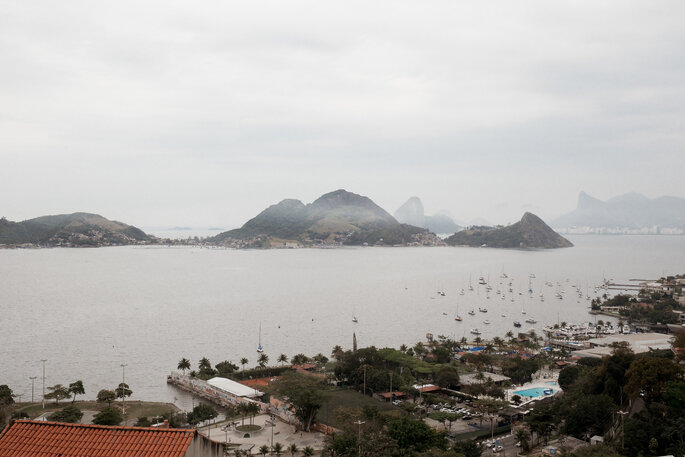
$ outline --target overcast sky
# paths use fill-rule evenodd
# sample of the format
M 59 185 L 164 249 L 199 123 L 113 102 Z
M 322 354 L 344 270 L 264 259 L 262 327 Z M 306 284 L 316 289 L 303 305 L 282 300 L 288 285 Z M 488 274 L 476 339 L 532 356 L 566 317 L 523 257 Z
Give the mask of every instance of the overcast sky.
M 308 202 L 338 187 L 368 196 L 391 213 L 412 195 L 421 197 L 428 213 L 446 209 L 464 223 L 480 217 L 499 223 L 517 220 L 526 209 L 548 220 L 573 209 L 581 189 L 603 200 L 632 190 L 653 197 L 665 195 L 685 196 L 685 1 L 578 1 L 429 2 L 157 1 L 0 1 L 0 214 L 12 220 L 77 211 L 93 212 L 139 226 L 238 226 L 267 206 L 289 197 Z

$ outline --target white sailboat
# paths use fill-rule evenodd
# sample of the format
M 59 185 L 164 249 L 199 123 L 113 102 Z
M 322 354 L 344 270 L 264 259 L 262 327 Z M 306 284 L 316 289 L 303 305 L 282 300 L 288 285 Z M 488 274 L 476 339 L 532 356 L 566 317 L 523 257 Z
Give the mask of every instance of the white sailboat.
M 257 351 L 259 353 L 263 353 L 263 348 L 261 344 L 261 323 L 260 321 L 259 328 L 259 341 Z

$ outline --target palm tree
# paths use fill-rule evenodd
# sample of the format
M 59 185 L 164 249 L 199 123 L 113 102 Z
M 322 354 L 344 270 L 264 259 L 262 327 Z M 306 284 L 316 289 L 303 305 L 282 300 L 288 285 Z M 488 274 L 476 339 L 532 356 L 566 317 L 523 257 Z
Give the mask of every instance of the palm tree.
M 336 345 L 332 350 L 331 354 L 337 361 L 343 352 L 344 352 L 341 346 L 340 345 Z
M 289 453 L 290 451 L 291 457 L 295 457 L 294 456 L 299 450 L 296 444 L 294 443 L 293 443 L 287 448 L 287 449 Z
M 488 342 L 486 345 L 485 350 L 486 353 L 491 353 L 494 349 L 494 347 L 492 343 Z
M 296 365 L 300 365 L 308 362 L 309 361 L 309 357 L 301 353 L 294 356 L 293 356 L 291 360 L 291 364 Z
M 311 457 L 314 455 L 314 451 L 310 446 L 306 446 L 302 451 L 303 457 Z
M 250 422 L 252 425 L 254 422 L 254 416 L 260 412 L 260 408 L 258 404 L 256 403 L 247 403 L 245 409 L 246 413 L 250 414 L 251 415 Z
M 266 445 L 262 445 L 259 449 L 259 453 L 263 455 L 264 456 L 266 456 L 267 453 L 269 453 L 269 447 Z
M 281 365 L 282 365 L 288 361 L 288 358 L 286 354 L 280 354 L 277 361 L 281 363 Z
M 493 340 L 494 344 L 499 348 L 500 348 L 504 345 L 504 341 L 499 337 L 495 337 Z
M 202 357 L 199 362 L 198 367 L 200 371 L 207 370 L 211 369 L 211 364 L 209 360 L 205 357 Z
M 513 332 L 511 330 L 509 331 L 504 335 L 508 338 L 511 339 L 515 338 L 514 337 Z
M 244 357 L 240 359 L 240 364 L 241 364 L 243 368 L 243 372 L 245 369 L 245 365 L 249 363 L 249 360 L 246 358 Z
M 244 419 L 246 414 L 248 414 L 248 408 L 249 408 L 248 404 L 244 403 L 241 403 L 236 406 L 236 410 L 241 416 L 241 425 L 244 425 Z
M 280 442 L 276 442 L 273 446 L 273 450 L 276 455 L 279 456 L 283 453 L 283 446 Z
M 269 360 L 269 358 L 267 354 L 263 353 L 261 353 L 258 359 L 258 363 L 261 368 L 264 368 L 268 362 Z
M 182 370 L 182 371 L 185 376 L 185 371 L 190 369 L 191 365 L 189 360 L 185 358 L 183 358 L 178 362 L 177 369 Z
M 407 346 L 404 344 L 402 344 L 399 349 L 401 352 L 406 353 L 407 349 Z
M 476 344 L 480 344 L 482 342 L 482 338 L 479 336 L 477 336 L 474 340 L 474 341 Z

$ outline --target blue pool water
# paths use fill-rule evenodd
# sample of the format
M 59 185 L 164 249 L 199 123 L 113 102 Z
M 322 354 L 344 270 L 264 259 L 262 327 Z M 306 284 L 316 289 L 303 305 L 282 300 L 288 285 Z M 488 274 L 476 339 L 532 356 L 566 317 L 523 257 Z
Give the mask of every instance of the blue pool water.
M 516 394 L 522 397 L 537 397 L 544 396 L 544 391 L 547 390 L 551 390 L 553 394 L 556 390 L 552 389 L 537 387 L 539 388 L 532 388 L 513 392 Z

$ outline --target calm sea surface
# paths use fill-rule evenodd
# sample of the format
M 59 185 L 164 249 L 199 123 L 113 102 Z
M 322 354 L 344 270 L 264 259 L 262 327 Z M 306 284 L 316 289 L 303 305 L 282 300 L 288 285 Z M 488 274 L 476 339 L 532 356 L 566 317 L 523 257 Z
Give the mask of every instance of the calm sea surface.
M 623 283 L 632 278 L 657 278 L 666 274 L 685 273 L 685 237 L 651 236 L 573 236 L 574 248 L 548 251 L 526 251 L 468 248 L 356 248 L 248 251 L 188 248 L 133 247 L 86 249 L 0 250 L 0 384 L 7 384 L 26 401 L 31 396 L 30 376 L 36 376 L 36 400 L 41 396 L 41 359 L 46 359 L 47 386 L 83 379 L 88 398 L 94 398 L 99 389 L 115 387 L 122 377 L 121 364 L 126 364 L 126 378 L 137 399 L 173 401 L 187 409 L 190 402 L 186 394 L 166 385 L 165 376 L 185 356 L 195 365 L 204 355 L 214 363 L 247 357 L 254 366 L 261 322 L 261 341 L 273 363 L 280 353 L 328 354 L 336 343 L 349 349 L 355 331 L 359 345 L 397 346 L 423 340 L 427 332 L 460 338 L 477 326 L 487 338 L 514 329 L 511 322 L 533 316 L 539 323 L 523 326 L 523 331 L 559 321 L 580 322 L 595 319 L 587 314 L 589 302 L 578 295 L 574 286 L 594 297 L 594 287 L 607 277 Z M 494 286 L 489 298 L 477 281 L 481 275 Z M 530 274 L 536 275 L 531 281 L 533 297 L 528 294 Z M 453 319 L 457 312 L 465 319 L 461 323 Z M 487 307 L 489 313 L 478 313 L 478 306 Z M 564 292 L 563 300 L 554 297 L 557 292 Z M 505 294 L 505 300 L 495 292 L 498 288 Z M 469 278 L 475 291 L 468 292 Z M 475 317 L 466 313 L 476 308 Z

